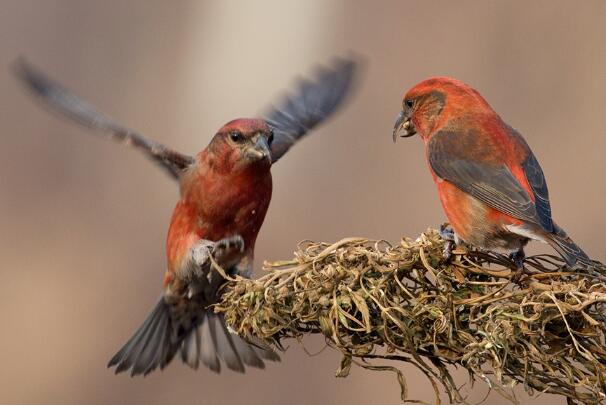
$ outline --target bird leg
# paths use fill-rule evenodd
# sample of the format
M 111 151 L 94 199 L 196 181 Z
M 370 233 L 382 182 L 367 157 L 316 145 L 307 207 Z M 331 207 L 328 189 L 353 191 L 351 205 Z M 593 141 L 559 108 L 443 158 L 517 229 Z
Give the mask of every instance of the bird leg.
M 515 264 L 517 270 L 512 274 L 511 281 L 514 283 L 518 283 L 525 272 L 524 261 L 526 256 L 522 247 L 520 249 L 510 254 L 509 257 Z
M 449 261 L 452 257 L 452 251 L 456 244 L 456 237 L 454 231 L 448 227 L 449 226 L 445 223 L 440 225 L 439 233 L 442 239 L 445 241 L 443 251 L 443 257 L 445 261 Z
M 190 287 L 189 295 L 192 296 L 196 294 L 199 285 L 213 284 L 216 280 L 214 279 L 220 275 L 210 269 L 211 265 L 210 256 L 212 255 L 215 260 L 220 263 L 224 263 L 228 258 L 244 251 L 244 242 L 242 237 L 238 235 L 234 235 L 217 241 L 203 240 L 198 241 L 191 249 L 189 259 L 187 263 L 180 274 L 180 278 L 184 280 Z
M 193 267 L 192 271 L 201 277 L 202 268 L 208 265 L 210 257 L 216 244 L 216 242 L 204 239 L 199 241 L 196 245 L 192 247 L 191 256 L 193 263 Z
M 229 273 L 229 268 L 225 264 L 232 262 L 234 257 L 236 257 L 243 253 L 245 245 L 243 238 L 239 235 L 234 235 L 215 242 L 212 250 L 212 254 L 215 261 L 225 268 L 225 271 Z M 216 282 L 221 282 L 223 279 L 222 275 L 215 271 L 210 271 L 210 266 L 206 277 L 209 284 L 212 284 Z

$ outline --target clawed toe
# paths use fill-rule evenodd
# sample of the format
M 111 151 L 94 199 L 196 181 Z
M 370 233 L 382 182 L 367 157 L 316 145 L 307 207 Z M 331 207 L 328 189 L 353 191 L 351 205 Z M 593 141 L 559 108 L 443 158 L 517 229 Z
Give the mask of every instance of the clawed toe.
M 235 235 L 230 237 L 222 239 L 218 241 L 214 244 L 213 253 L 216 255 L 234 250 L 238 250 L 240 252 L 244 252 L 245 244 L 243 238 L 239 235 Z
M 525 269 L 524 267 L 520 267 L 514 272 L 513 273 L 510 279 L 511 282 L 515 284 L 518 284 L 522 279 L 525 274 Z

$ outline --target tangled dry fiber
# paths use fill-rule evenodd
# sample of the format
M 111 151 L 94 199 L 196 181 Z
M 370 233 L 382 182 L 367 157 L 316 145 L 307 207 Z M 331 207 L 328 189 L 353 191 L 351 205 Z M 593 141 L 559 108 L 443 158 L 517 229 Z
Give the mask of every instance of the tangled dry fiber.
M 527 258 L 525 265 L 529 273 L 516 283 L 511 280 L 515 266 L 507 257 L 475 251 L 456 251 L 450 261 L 443 260 L 443 242 L 436 230 L 429 230 L 415 240 L 405 239 L 395 247 L 384 241 L 350 238 L 331 244 L 304 242 L 298 248 L 292 261 L 266 263 L 267 274 L 256 280 L 231 279 L 215 311 L 222 312 L 233 329 L 242 336 L 259 338 L 278 346 L 286 338 L 300 339 L 307 333 L 322 333 L 330 346 L 340 351 L 343 356 L 337 376 L 347 376 L 352 364 L 371 370 L 387 370 L 395 372 L 401 387 L 402 401 L 420 402 L 408 398 L 406 378 L 397 366 L 401 362 L 411 364 L 424 373 L 435 392 L 436 403 L 440 403 L 440 384 L 452 402 L 466 402 L 459 386 L 451 375 L 449 365 L 462 366 L 468 371 L 471 383 L 478 379 L 516 403 L 510 387 L 521 383 L 530 395 L 546 392 L 565 396 L 569 403 L 597 403 L 606 399 L 606 344 L 605 340 L 606 310 L 606 268 L 597 262 L 596 269 L 573 273 L 555 256 L 544 255 Z

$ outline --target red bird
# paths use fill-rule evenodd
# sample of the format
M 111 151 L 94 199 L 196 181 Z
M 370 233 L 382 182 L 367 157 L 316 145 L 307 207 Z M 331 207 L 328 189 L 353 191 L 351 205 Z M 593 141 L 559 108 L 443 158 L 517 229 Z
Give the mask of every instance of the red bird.
M 272 177 L 269 169 L 295 143 L 311 129 L 331 115 L 342 103 L 351 87 L 355 65 L 352 60 L 338 60 L 331 69 L 320 69 L 314 81 L 301 81 L 295 94 L 282 100 L 278 108 L 272 108 L 264 119 L 236 119 L 223 126 L 215 135 L 208 146 L 194 157 L 184 155 L 121 126 L 77 98 L 23 61 L 17 64 L 16 73 L 23 82 L 53 110 L 78 122 L 140 150 L 163 167 L 180 183 L 180 198 L 174 209 L 166 242 L 167 265 L 161 298 L 148 317 L 128 342 L 110 361 L 108 367 L 116 366 L 116 373 L 131 369 L 131 375 L 147 374 L 157 368 L 165 368 L 179 351 L 183 361 L 195 370 L 201 362 L 214 371 L 220 372 L 220 358 L 232 370 L 244 372 L 244 365 L 264 368 L 262 359 L 279 360 L 275 353 L 248 344 L 236 335 L 230 334 L 221 315 L 215 314 L 209 306 L 217 302 L 220 288 L 225 281 L 211 266 L 210 255 L 230 274 L 239 274 L 247 277 L 251 275 L 255 242 L 268 208 L 272 192 Z
M 445 77 L 436 77 L 424 81 L 416 85 L 405 94 L 401 111 L 395 124 L 393 135 L 394 142 L 397 136 L 408 137 L 418 133 L 425 143 L 427 160 L 444 210 L 454 231 L 455 242 L 462 241 L 483 249 L 511 254 L 519 269 L 523 270 L 524 246 L 532 239 L 550 244 L 571 267 L 579 264 L 590 266 L 594 264 L 588 257 L 552 219 L 547 185 L 540 165 L 522 136 L 514 129 L 504 122 L 476 90 L 457 80 Z

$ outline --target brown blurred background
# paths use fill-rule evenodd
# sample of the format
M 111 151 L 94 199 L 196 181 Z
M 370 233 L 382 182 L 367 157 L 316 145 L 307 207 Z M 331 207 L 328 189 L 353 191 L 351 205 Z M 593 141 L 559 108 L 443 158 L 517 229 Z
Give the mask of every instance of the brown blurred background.
M 112 374 L 104 365 L 141 322 L 157 298 L 164 269 L 164 237 L 178 190 L 169 178 L 135 152 L 89 136 L 85 130 L 45 113 L 14 81 L 6 68 L 21 54 L 120 121 L 178 149 L 193 153 L 207 144 L 215 130 L 232 117 L 255 115 L 285 89 L 296 74 L 305 74 L 316 63 L 353 49 L 369 61 L 356 98 L 339 116 L 296 147 L 273 170 L 276 191 L 257 245 L 257 272 L 262 259 L 287 259 L 298 241 L 308 238 L 327 241 L 357 235 L 396 241 L 402 235 L 412 236 L 445 220 L 417 138 L 391 143 L 391 128 L 405 90 L 430 75 L 450 75 L 470 83 L 484 95 L 504 119 L 524 134 L 541 162 L 549 182 L 554 217 L 595 259 L 606 260 L 604 242 L 606 190 L 604 148 L 606 144 L 606 42 L 606 3 L 602 2 L 500 2 L 310 1 L 165 1 L 1 0 L 0 5 L 0 249 L 2 280 L 0 287 L 0 404 L 238 404 L 398 404 L 399 390 L 393 375 L 354 369 L 347 379 L 333 378 L 340 358 L 329 349 L 312 358 L 293 342 L 281 363 L 240 375 L 228 371 L 218 376 L 204 369 L 194 372 L 178 362 L 144 379 Z M 405 368 L 413 397 L 432 402 L 432 389 L 414 369 Z M 471 401 L 481 400 L 487 390 L 480 382 L 469 393 Z M 323 345 L 321 339 L 307 339 L 308 350 L 317 352 Z M 565 403 L 561 398 L 542 396 L 536 403 Z M 506 403 L 495 393 L 490 403 Z M 521 402 L 529 398 L 518 389 Z

